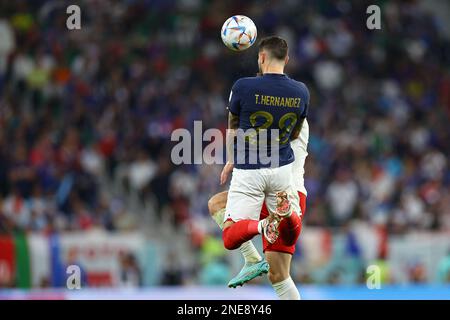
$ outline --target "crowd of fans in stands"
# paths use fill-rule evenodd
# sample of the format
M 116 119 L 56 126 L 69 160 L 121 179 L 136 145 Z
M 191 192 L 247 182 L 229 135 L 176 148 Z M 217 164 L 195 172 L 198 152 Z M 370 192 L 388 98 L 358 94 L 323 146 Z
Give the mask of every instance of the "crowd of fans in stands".
M 255 21 L 260 37 L 276 33 L 286 38 L 290 46 L 290 61 L 285 73 L 308 84 L 311 94 L 309 155 L 307 159 L 305 179 L 308 192 L 306 225 L 342 228 L 355 219 L 386 227 L 388 234 L 401 234 L 414 230 L 450 231 L 450 173 L 448 159 L 450 152 L 450 43 L 436 18 L 422 10 L 416 1 L 389 1 L 383 8 L 382 30 L 367 30 L 365 1 L 266 1 L 239 2 L 188 0 L 155 0 L 151 1 L 84 1 L 81 6 L 81 30 L 67 30 L 65 6 L 57 1 L 12 1 L 0 3 L 0 234 L 18 229 L 45 232 L 97 228 L 120 230 L 134 227 L 127 218 L 130 214 L 120 197 L 113 196 L 100 187 L 102 179 L 121 182 L 127 191 L 138 193 L 141 199 L 152 198 L 157 201 L 155 215 L 170 214 L 176 226 L 196 225 L 192 221 L 208 220 L 207 199 L 221 189 L 219 185 L 220 165 L 174 165 L 170 160 L 172 130 L 179 128 L 192 129 L 194 120 L 202 120 L 203 130 L 214 128 L 225 130 L 227 122 L 226 104 L 231 84 L 240 77 L 253 75 L 257 71 L 256 46 L 242 53 L 231 52 L 222 44 L 219 34 L 222 23 L 232 14 L 244 13 Z

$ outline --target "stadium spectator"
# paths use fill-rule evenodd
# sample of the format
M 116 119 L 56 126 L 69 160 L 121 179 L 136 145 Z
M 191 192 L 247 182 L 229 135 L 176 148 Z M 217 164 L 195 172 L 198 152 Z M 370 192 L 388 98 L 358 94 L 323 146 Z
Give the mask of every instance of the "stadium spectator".
M 146 227 L 136 215 L 145 208 L 160 221 L 170 221 L 186 233 L 195 218 L 203 233 L 214 232 L 215 226 L 208 230 L 207 198 L 221 189 L 218 182 L 219 166 L 203 165 L 175 166 L 170 160 L 170 135 L 175 128 L 193 129 L 193 120 L 203 120 L 203 129 L 226 127 L 226 103 L 232 83 L 239 77 L 254 74 L 257 69 L 253 47 L 238 57 L 221 44 L 219 34 L 221 23 L 238 8 L 214 1 L 88 1 L 82 6 L 83 18 L 81 31 L 68 31 L 64 23 L 65 10 L 58 2 L 26 1 L 7 1 L 0 4 L 0 219 L 0 232 L 7 233 L 20 229 L 49 233 L 57 231 L 103 228 L 112 231 Z M 308 211 L 304 223 L 343 232 L 354 219 L 386 228 L 391 236 L 420 230 L 450 231 L 450 174 L 448 158 L 450 151 L 448 123 L 450 115 L 450 42 L 437 18 L 422 8 L 419 1 L 385 3 L 382 8 L 386 13 L 382 33 L 366 30 L 361 18 L 365 15 L 366 1 L 303 1 L 301 11 L 296 1 L 282 0 L 261 10 L 260 1 L 249 1 L 235 6 L 250 15 L 258 27 L 259 36 L 277 33 L 285 35 L 291 46 L 288 74 L 307 83 L 311 90 L 310 126 L 311 134 L 305 179 L 308 192 Z M 168 268 L 164 278 L 165 285 L 182 283 L 181 271 Z M 413 281 L 423 281 L 420 265 L 410 271 Z M 137 192 L 139 196 L 137 202 L 129 201 Z

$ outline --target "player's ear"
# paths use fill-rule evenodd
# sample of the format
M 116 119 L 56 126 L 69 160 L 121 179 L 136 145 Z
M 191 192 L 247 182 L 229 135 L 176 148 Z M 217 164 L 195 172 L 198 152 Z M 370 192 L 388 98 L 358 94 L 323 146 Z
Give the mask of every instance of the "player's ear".
M 286 66 L 289 60 L 289 56 L 287 55 L 285 58 L 285 64 Z
M 259 63 L 262 64 L 265 62 L 266 55 L 264 51 L 260 51 L 259 54 Z

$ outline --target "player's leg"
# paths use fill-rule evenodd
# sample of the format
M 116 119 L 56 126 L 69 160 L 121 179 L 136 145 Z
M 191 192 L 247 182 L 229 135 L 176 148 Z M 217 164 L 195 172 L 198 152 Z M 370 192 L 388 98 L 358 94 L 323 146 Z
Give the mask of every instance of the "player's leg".
M 281 220 L 279 227 L 279 237 L 283 243 L 287 246 L 295 245 L 296 242 L 300 234 L 302 226 L 302 218 L 303 214 L 302 210 L 302 204 L 306 197 L 302 193 L 298 192 L 297 199 L 294 199 L 295 203 L 299 203 L 301 206 L 292 206 L 288 196 L 286 192 L 282 192 L 277 194 L 277 208 L 282 208 L 281 210 L 277 210 L 277 214 L 278 214 Z
M 300 299 L 300 295 L 296 293 L 292 285 L 292 281 L 290 278 L 290 257 L 295 253 L 295 243 L 298 238 L 299 234 L 295 233 L 296 237 L 292 244 L 286 245 L 285 240 L 283 241 L 284 234 L 289 232 L 286 223 L 283 223 L 284 219 L 280 222 L 280 237 L 275 242 L 271 244 L 263 237 L 263 250 L 270 265 L 271 274 L 269 274 L 269 278 L 271 281 L 275 290 L 280 298 Z M 306 196 L 302 193 L 298 191 L 299 199 L 299 207 L 304 215 L 306 211 Z M 268 214 L 268 210 L 266 213 L 262 209 L 261 218 Z M 300 232 L 301 230 L 301 223 L 300 225 Z
M 228 192 L 224 190 L 224 192 L 219 193 L 210 198 L 208 202 L 208 208 L 210 213 L 212 217 L 223 231 L 225 209 Z M 248 262 L 252 263 L 261 261 L 262 258 L 254 245 L 251 240 L 243 243 L 239 248 L 244 257 L 246 263 Z
M 284 252 L 292 254 L 295 252 L 295 246 L 301 232 L 302 228 L 302 219 L 306 211 L 306 196 L 302 192 L 298 192 L 299 198 L 299 206 L 301 210 L 302 214 L 300 218 L 300 223 L 299 227 L 295 227 L 293 232 L 293 229 L 287 222 L 284 218 L 280 223 L 279 229 L 280 237 L 273 243 L 269 243 L 266 238 L 262 238 L 263 242 L 263 251 L 271 251 Z M 268 211 L 266 205 L 264 205 L 261 214 L 260 219 L 264 218 L 268 215 Z
M 263 240 L 263 246 L 266 259 L 269 263 L 270 267 L 269 279 L 275 291 L 280 298 L 281 299 L 287 299 L 296 300 L 300 299 L 300 295 L 290 276 L 290 265 L 292 256 L 295 251 L 295 245 L 289 246 L 284 245 L 279 237 L 276 242 L 272 244 L 268 242 L 264 237 Z
M 295 232 L 299 233 L 299 228 L 301 225 L 301 221 L 297 213 L 300 213 L 298 195 L 292 186 L 292 165 L 290 164 L 274 169 L 272 172 L 265 194 L 265 203 L 272 219 L 270 221 L 267 229 L 272 229 L 274 233 L 276 233 L 275 241 L 268 241 L 274 243 L 280 235 L 280 230 L 283 230 L 283 237 L 288 243 L 292 243 L 296 237 L 290 237 Z M 285 231 L 289 229 L 289 233 Z
M 281 235 L 273 243 L 263 240 L 265 256 L 270 265 L 269 278 L 273 287 L 280 299 L 293 300 L 301 299 L 299 293 L 293 281 L 290 276 L 290 265 L 295 246 L 286 246 L 280 237 L 297 232 L 295 225 L 290 223 L 289 218 L 294 224 L 296 220 L 290 216 L 296 215 L 298 217 L 296 212 L 300 212 L 299 201 L 297 192 L 292 187 L 291 179 L 292 175 L 292 169 L 291 164 L 275 169 L 267 189 L 265 203 L 270 213 L 275 217 L 274 221 L 279 221 L 278 226 L 278 231 Z
M 238 248 L 245 242 L 251 240 L 254 236 L 264 233 L 264 237 L 271 238 L 275 241 L 276 237 L 271 234 L 271 232 L 275 232 L 272 229 L 268 230 L 268 223 L 271 218 L 271 216 L 263 220 L 245 219 L 237 221 L 230 220 L 226 220 L 224 224 L 223 235 L 222 236 L 225 248 L 229 250 L 233 250 Z
M 268 277 L 276 293 L 281 300 L 300 300 L 301 298 L 298 290 L 295 284 L 290 275 L 290 267 L 292 256 L 290 253 L 270 251 L 265 252 L 266 259 L 270 266 Z
M 262 220 L 247 219 L 241 220 L 236 222 L 230 219 L 225 221 L 222 236 L 225 248 L 229 250 L 233 250 L 239 247 L 243 243 L 251 239 L 255 236 L 261 234 L 271 243 L 275 242 L 278 237 L 278 225 L 279 221 L 275 219 L 273 215 L 271 215 Z
M 267 229 L 272 216 L 260 221 L 259 217 L 262 205 L 264 202 L 264 192 L 266 185 L 266 179 L 261 173 L 261 169 L 251 170 L 241 170 L 234 168 L 227 199 L 224 221 L 223 236 L 224 247 L 230 250 L 237 249 L 243 243 L 251 239 L 255 236 L 264 232 L 265 237 L 271 233 Z
M 300 211 L 297 215 L 295 211 L 289 217 L 285 218 L 280 222 L 279 231 L 280 235 L 279 237 L 283 244 L 287 246 L 291 246 L 295 245 L 300 235 L 302 228 L 302 220 L 304 216 L 306 209 L 306 195 L 301 192 L 298 192 L 299 205 Z
M 208 201 L 208 210 L 210 214 L 213 219 L 218 225 L 221 230 L 223 229 L 224 217 L 226 202 L 228 193 L 227 191 L 223 191 L 212 196 Z
M 229 281 L 228 286 L 235 288 L 238 286 L 242 285 L 251 280 L 268 272 L 269 268 L 268 263 L 264 260 L 262 258 L 251 240 L 250 240 L 243 243 L 239 248 L 240 251 L 244 257 L 245 263 L 243 267 L 239 273 Z M 223 230 L 225 208 L 228 192 L 226 191 L 213 195 L 208 202 L 208 207 L 210 214 L 219 226 Z

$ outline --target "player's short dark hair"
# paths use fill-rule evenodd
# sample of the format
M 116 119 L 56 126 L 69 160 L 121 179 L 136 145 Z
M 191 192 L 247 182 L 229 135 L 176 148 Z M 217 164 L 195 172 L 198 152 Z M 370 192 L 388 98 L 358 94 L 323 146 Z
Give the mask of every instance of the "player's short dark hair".
M 271 56 L 276 59 L 280 60 L 284 60 L 286 57 L 288 53 L 288 45 L 286 41 L 282 38 L 278 36 L 270 36 L 265 38 L 264 38 L 260 41 L 259 46 L 259 51 L 264 50 L 268 51 Z

